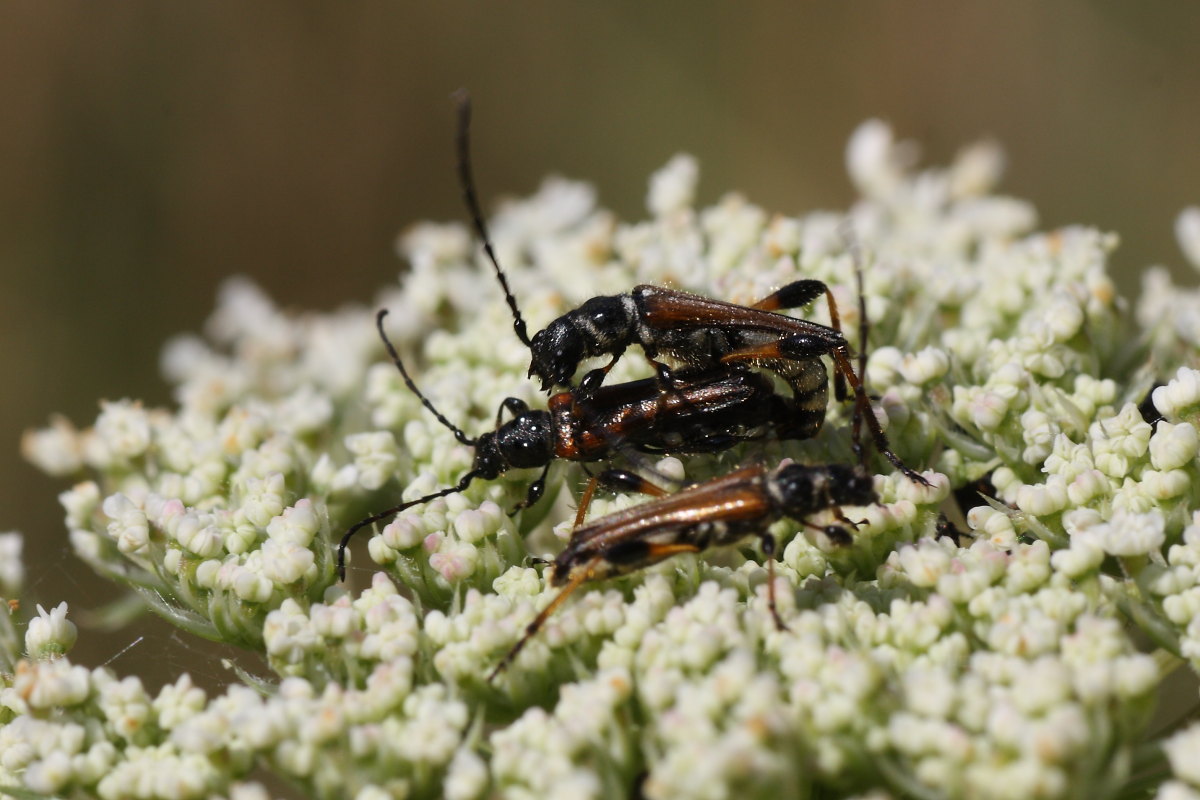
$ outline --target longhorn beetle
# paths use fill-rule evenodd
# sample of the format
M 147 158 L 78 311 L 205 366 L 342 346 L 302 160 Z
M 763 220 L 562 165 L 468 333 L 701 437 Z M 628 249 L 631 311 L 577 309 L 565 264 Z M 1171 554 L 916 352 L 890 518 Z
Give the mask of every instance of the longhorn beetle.
M 372 515 L 351 527 L 338 545 L 337 566 L 339 577 L 345 579 L 345 548 L 359 529 L 413 506 L 465 490 L 476 479 L 492 480 L 513 468 L 544 468 L 514 512 L 535 503 L 542 496 L 550 464 L 557 459 L 587 462 L 607 460 L 623 447 L 646 453 L 685 452 L 693 453 L 718 452 L 743 442 L 771 435 L 781 439 L 810 439 L 822 426 L 825 402 L 802 405 L 794 398 L 778 394 L 767 376 L 733 365 L 717 365 L 707 370 L 678 370 L 671 375 L 672 385 L 664 389 L 656 378 L 600 387 L 581 398 L 578 391 L 561 392 L 549 398 L 547 410 L 530 409 L 524 401 L 509 396 L 498 409 L 495 429 L 474 439 L 448 420 L 417 387 L 384 330 L 385 309 L 377 314 L 376 328 L 406 385 L 439 422 L 450 430 L 459 442 L 475 449 L 473 466 L 457 484 Z M 581 500 L 577 522 L 582 520 L 599 478 L 592 478 Z M 500 422 L 506 411 L 514 417 L 507 422 Z
M 469 147 L 470 99 L 462 89 L 455 95 L 459 117 L 457 140 L 459 177 L 466 206 L 513 315 L 515 335 L 532 351 L 528 375 L 540 378 L 544 392 L 555 386 L 568 386 L 583 359 L 609 354 L 610 363 L 586 373 L 579 386 L 586 393 L 599 387 L 610 369 L 630 345 L 638 345 L 655 366 L 661 383 L 669 381 L 669 369 L 655 360 L 661 353 L 699 369 L 730 363 L 762 367 L 776 373 L 790 385 L 799 403 L 818 397 L 824 401 L 828 377 L 821 355 L 831 357 L 835 370 L 835 396 L 845 400 L 845 383 L 849 384 L 855 400 L 855 443 L 857 449 L 860 418 L 864 421 L 878 451 L 915 483 L 928 483 L 894 453 L 872 409 L 866 390 L 852 364 L 850 347 L 842 334 L 836 304 L 827 285 L 816 279 L 797 280 L 749 307 L 662 287 L 640 284 L 627 294 L 594 297 L 555 320 L 531 338 L 492 245 L 475 190 Z M 775 312 L 806 305 L 823 294 L 828 298 L 832 327 Z
M 785 629 L 776 607 L 774 580 L 775 540 L 767 528 L 785 515 L 825 533 L 838 543 L 848 542 L 849 535 L 842 525 L 816 526 L 805 519 L 818 511 L 834 508 L 841 522 L 858 527 L 840 513 L 840 505 L 866 505 L 878 502 L 871 477 L 860 469 L 839 465 L 808 465 L 785 463 L 769 471 L 762 466 L 749 466 L 669 495 L 646 481 L 621 473 L 615 478 L 659 498 L 597 519 L 575 529 L 565 549 L 555 559 L 549 585 L 563 589 L 527 626 L 522 636 L 488 675 L 488 683 L 507 667 L 567 597 L 583 583 L 628 574 L 680 553 L 697 553 L 713 547 L 734 545 L 749 537 L 759 538 L 768 571 L 768 604 L 777 628 Z

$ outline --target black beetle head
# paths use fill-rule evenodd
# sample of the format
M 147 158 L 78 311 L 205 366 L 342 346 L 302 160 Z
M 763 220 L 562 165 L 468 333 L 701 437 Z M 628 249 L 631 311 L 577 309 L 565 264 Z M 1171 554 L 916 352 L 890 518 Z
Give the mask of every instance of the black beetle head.
M 532 357 L 528 375 L 541 378 L 543 391 L 548 391 L 555 386 L 568 386 L 581 360 L 585 357 L 586 343 L 583 336 L 569 317 L 565 316 L 557 319 L 544 329 L 534 335 L 530 343 Z
M 875 491 L 873 477 L 861 469 L 848 467 L 841 465 L 830 465 L 830 497 L 836 504 L 843 505 L 863 506 L 878 503 L 878 496 Z
M 795 518 L 802 518 L 821 510 L 834 506 L 847 505 L 868 505 L 877 502 L 878 498 L 874 490 L 872 477 L 859 469 L 842 465 L 813 465 L 789 464 L 776 471 L 774 478 L 777 495 L 785 513 Z
M 494 480 L 509 469 L 510 465 L 505 460 L 498 445 L 498 437 L 497 432 L 488 432 L 478 437 L 475 446 L 474 460 L 472 470 L 485 480 Z

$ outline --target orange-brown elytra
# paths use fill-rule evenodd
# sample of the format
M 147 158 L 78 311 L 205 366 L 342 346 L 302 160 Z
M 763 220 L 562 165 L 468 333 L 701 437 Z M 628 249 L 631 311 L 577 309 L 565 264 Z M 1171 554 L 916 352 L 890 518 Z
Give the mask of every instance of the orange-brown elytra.
M 784 516 L 794 518 L 807 527 L 819 529 L 838 542 L 848 541 L 848 534 L 842 525 L 818 526 L 806 522 L 810 515 L 832 508 L 841 522 L 855 526 L 839 512 L 842 505 L 866 505 L 878 502 L 871 477 L 857 467 L 784 463 L 772 469 L 751 465 L 722 476 L 594 520 L 575 529 L 565 549 L 555 559 L 549 584 L 562 590 L 527 626 L 524 633 L 488 675 L 488 682 L 507 667 L 565 599 L 583 583 L 631 573 L 683 552 L 699 552 L 715 547 L 735 545 L 750 537 L 759 538 L 768 569 L 768 603 L 777 627 L 784 628 L 776 608 L 774 572 L 775 539 L 768 531 L 770 525 Z
M 521 399 L 510 397 L 501 402 L 494 430 L 472 438 L 442 414 L 415 384 L 383 328 L 386 309 L 377 315 L 377 329 L 406 386 L 460 443 L 475 448 L 473 467 L 454 485 L 374 514 L 350 527 L 339 543 L 337 554 L 338 575 L 345 579 L 345 549 L 357 531 L 415 505 L 466 490 L 475 479 L 492 480 L 514 468 L 543 468 L 515 511 L 533 504 L 543 495 L 548 468 L 554 460 L 592 462 L 609 460 L 623 450 L 654 454 L 719 452 L 742 442 L 763 438 L 803 439 L 812 437 L 822 424 L 825 406 L 812 410 L 797 407 L 793 398 L 778 393 L 766 376 L 734 365 L 718 365 L 706 370 L 682 370 L 672 373 L 665 388 L 661 377 L 605 386 L 582 397 L 579 391 L 562 392 L 549 398 L 547 410 L 532 409 Z M 505 411 L 513 418 L 502 423 Z

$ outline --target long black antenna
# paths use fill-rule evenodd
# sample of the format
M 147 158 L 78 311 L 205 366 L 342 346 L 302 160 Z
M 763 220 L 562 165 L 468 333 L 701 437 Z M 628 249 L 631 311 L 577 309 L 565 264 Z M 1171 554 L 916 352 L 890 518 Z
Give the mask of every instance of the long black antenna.
M 393 362 L 400 372 L 407 387 L 440 422 L 454 433 L 456 439 L 461 443 L 468 446 L 473 446 L 477 444 L 477 440 L 468 436 L 459 428 L 452 423 L 440 412 L 435 408 L 431 402 L 419 389 L 409 375 L 395 348 L 387 336 L 383 326 L 383 320 L 389 313 L 387 309 L 382 309 L 377 314 L 376 322 L 378 331 Z
M 481 474 L 473 470 L 465 475 L 456 486 L 434 492 L 412 501 L 406 502 L 370 516 L 353 525 L 341 539 L 337 549 L 337 572 L 340 581 L 345 581 L 345 551 L 352 537 L 361 529 L 414 506 L 419 505 L 444 496 L 464 491 L 475 478 Z
M 506 301 L 512 312 L 514 319 L 514 331 L 523 344 L 530 347 L 530 341 L 525 324 L 515 298 L 510 289 L 506 276 L 501 267 L 495 254 L 477 197 L 471 164 L 469 141 L 469 129 L 471 117 L 470 96 L 466 89 L 459 89 L 452 96 L 457 105 L 458 115 L 458 124 L 456 137 L 458 156 L 458 171 L 464 201 L 472 218 L 473 224 L 482 242 L 485 252 L 492 264 L 504 292 Z

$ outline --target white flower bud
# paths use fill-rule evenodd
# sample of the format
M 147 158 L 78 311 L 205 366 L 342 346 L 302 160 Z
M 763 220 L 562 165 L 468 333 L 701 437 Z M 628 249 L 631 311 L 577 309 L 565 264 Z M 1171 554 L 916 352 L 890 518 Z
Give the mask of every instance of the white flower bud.
M 236 406 L 229 410 L 218 427 L 218 437 L 225 455 L 236 456 L 252 450 L 263 440 L 270 428 L 268 421 L 260 412 Z
M 1059 512 L 1067 506 L 1068 500 L 1068 492 L 1066 484 L 1059 475 L 1051 475 L 1044 484 L 1027 485 L 1023 486 L 1017 491 L 1016 504 L 1023 510 L 1036 516 L 1046 516 Z
M 265 603 L 271 598 L 273 591 L 271 580 L 264 576 L 243 567 L 237 567 L 232 574 L 231 587 L 235 594 L 242 600 L 249 602 Z
M 1193 725 L 1175 734 L 1165 741 L 1163 745 L 1175 776 L 1184 780 L 1196 787 L 1200 787 L 1200 725 Z
M 917 544 L 901 547 L 898 552 L 901 565 L 910 580 L 915 586 L 929 588 L 936 585 L 939 577 L 950 568 L 951 556 L 943 549 L 928 541 L 923 541 Z
M 870 196 L 886 196 L 894 192 L 904 178 L 904 171 L 914 154 L 911 146 L 898 144 L 895 140 L 890 125 L 880 120 L 870 120 L 861 124 L 852 135 L 846 149 L 846 165 L 851 178 L 860 191 Z
M 950 493 L 949 479 L 941 473 L 925 471 L 920 474 L 928 481 L 929 485 L 922 485 L 897 475 L 894 481 L 895 506 L 906 501 L 916 505 L 935 505 L 941 503 Z
M 335 478 L 338 468 L 328 453 L 322 453 L 312 468 L 310 474 L 310 479 L 316 491 L 326 494 L 332 493 Z
M 164 553 L 162 561 L 163 570 L 168 574 L 177 576 L 181 574 L 181 570 L 183 565 L 183 552 L 175 548 L 170 548 Z
M 284 508 L 283 494 L 286 490 L 284 476 L 277 473 L 261 479 L 251 477 L 245 478 L 245 492 L 241 510 L 249 522 L 259 528 L 265 527 L 274 517 L 280 515 Z
M 55 658 L 64 654 L 73 646 L 77 637 L 76 626 L 66 618 L 68 607 L 66 602 L 62 602 L 48 613 L 39 603 L 37 607 L 38 617 L 30 620 L 25 636 L 25 648 L 30 658 L 41 659 Z
M 273 518 L 265 527 L 269 538 L 291 543 L 303 547 L 308 547 L 320 529 L 320 521 L 309 498 L 302 498 L 294 506 L 284 509 L 283 513 Z
M 105 499 L 102 505 L 103 512 L 112 520 L 107 527 L 109 533 L 116 541 L 121 552 L 129 554 L 139 552 L 149 544 L 149 525 L 143 512 L 129 498 L 122 494 L 114 494 Z
M 1129 457 L 1113 452 L 1101 452 L 1096 454 L 1095 459 L 1096 468 L 1103 474 L 1112 478 L 1122 478 L 1129 474 L 1132 466 Z
M 1155 509 L 1158 505 L 1158 501 L 1154 500 L 1145 490 L 1143 485 L 1127 477 L 1122 484 L 1114 493 L 1111 499 L 1111 510 L 1137 514 L 1145 514 Z
M 91 675 L 85 667 L 73 665 L 66 659 L 57 659 L 49 661 L 18 661 L 12 685 L 17 697 L 23 698 L 33 710 L 70 707 L 83 702 L 88 696 L 91 686 Z
M 1086 541 L 1072 541 L 1071 546 L 1067 549 L 1055 551 L 1051 556 L 1051 563 L 1055 569 L 1073 579 L 1077 579 L 1098 568 L 1103 561 L 1105 554 L 1104 550 L 1096 544 Z
M 1092 408 L 1096 408 L 1110 404 L 1115 400 L 1117 389 L 1115 381 L 1108 379 L 1099 380 L 1090 375 L 1082 374 L 1075 377 L 1074 388 L 1074 393 L 1077 400 L 1088 400 Z
M 802 239 L 804 232 L 804 227 L 800 220 L 781 216 L 774 216 L 768 226 L 764 243 L 768 252 L 776 255 L 793 254 L 802 249 Z
M 346 447 L 355 457 L 354 465 L 358 470 L 358 479 L 361 486 L 369 490 L 379 489 L 393 477 L 397 469 L 399 450 L 393 434 L 389 431 L 376 431 L 347 435 L 344 440 Z
M 652 215 L 659 217 L 689 208 L 693 202 L 699 174 L 698 163 L 694 157 L 684 154 L 677 154 L 666 165 L 651 176 L 646 205 Z
M 58 497 L 59 501 L 66 513 L 66 521 L 68 526 L 74 528 L 88 527 L 88 519 L 101 503 L 101 494 L 98 485 L 92 481 L 86 481 L 77 484 L 68 491 L 61 493 Z
M 474 544 L 495 531 L 491 527 L 492 520 L 485 514 L 480 511 L 472 509 L 467 509 L 456 515 L 453 524 L 454 533 L 461 541 Z
M 1168 384 L 1154 389 L 1152 397 L 1155 408 L 1167 419 L 1181 419 L 1184 414 L 1194 410 L 1200 403 L 1200 371 L 1186 367 L 1180 367 L 1175 376 Z
M 433 454 L 435 441 L 431 433 L 432 429 L 424 420 L 410 420 L 403 429 L 403 438 L 405 449 L 414 460 L 429 460 Z
M 1181 496 L 1191 488 L 1192 479 L 1187 471 L 1180 469 L 1174 469 L 1167 471 L 1146 470 L 1142 476 L 1141 490 L 1149 498 L 1161 501 Z
M 542 582 L 536 569 L 512 566 L 493 581 L 492 588 L 499 595 L 528 596 L 536 596 L 542 592 Z
M 1131 556 L 1144 555 L 1160 549 L 1165 540 L 1165 522 L 1163 516 L 1157 510 L 1146 513 L 1135 513 L 1118 510 L 1109 521 L 1095 527 L 1104 551 L 1112 555 L 1123 556 Z
M 34 431 L 26 431 L 21 437 L 21 453 L 24 458 L 46 473 L 58 477 L 70 475 L 82 468 L 82 446 L 77 429 L 64 417 L 56 415 L 51 418 L 50 427 Z
M 384 543 L 390 548 L 396 550 L 403 550 L 415 547 L 422 542 L 426 534 L 426 530 L 423 524 L 419 513 L 400 514 L 382 529 L 381 534 Z
M 429 559 L 429 564 L 448 584 L 453 584 L 471 575 L 475 570 L 478 560 L 478 552 L 473 545 L 463 542 L 456 542 L 452 540 L 445 540 L 438 552 L 432 554 Z
M 263 574 L 270 580 L 283 586 L 300 581 L 314 565 L 314 555 L 311 550 L 289 541 L 276 539 L 267 539 L 262 545 Z
M 918 386 L 941 378 L 947 373 L 950 363 L 948 354 L 944 351 L 933 347 L 928 347 L 916 353 L 904 355 L 899 367 L 899 371 L 904 380 Z
M 686 473 L 683 462 L 678 458 L 671 456 L 659 459 L 654 466 L 654 472 L 669 481 L 681 484 L 685 481 Z
M 1076 302 L 1064 297 L 1058 299 L 1046 309 L 1044 318 L 1049 330 L 1055 341 L 1060 343 L 1069 341 L 1082 327 L 1085 317 L 1083 309 Z
M 444 786 L 444 796 L 449 800 L 473 800 L 482 796 L 489 784 L 489 780 L 487 766 L 481 758 L 469 748 L 461 747 L 449 764 Z
M 1067 496 L 1070 503 L 1077 506 L 1083 505 L 1095 497 L 1111 492 L 1114 488 L 1113 482 L 1100 471 L 1096 469 L 1088 469 L 1075 476 L 1067 486 Z
M 1161 421 L 1157 426 L 1149 443 L 1151 462 L 1157 470 L 1172 470 L 1186 466 L 1194 460 L 1200 448 L 1200 438 L 1195 427 L 1191 423 L 1185 422 L 1177 424 Z
M 183 547 L 202 558 L 212 558 L 222 551 L 224 543 L 224 538 L 221 531 L 214 525 L 194 513 L 188 513 L 174 520 L 170 532 L 174 539 Z
M 967 406 L 967 411 L 970 422 L 983 431 L 994 431 L 1000 426 L 1009 410 L 1011 401 L 1016 393 L 1014 387 L 1004 387 L 1012 391 L 977 389 L 970 392 L 970 399 Z
M 348 596 L 344 596 L 332 605 L 316 604 L 311 607 L 310 614 L 312 628 L 317 635 L 326 638 L 345 638 L 356 630 L 359 617 L 350 606 Z
M 23 776 L 25 786 L 34 793 L 48 796 L 57 795 L 62 788 L 66 786 L 73 776 L 71 761 L 71 756 L 64 752 L 51 752 L 41 759 L 29 765 Z
M 967 521 L 970 528 L 978 532 L 995 546 L 1006 549 L 1013 546 L 1017 540 L 1017 535 L 1010 518 L 1007 514 L 987 506 L 976 506 L 967 513 Z
M 397 551 L 386 544 L 383 538 L 379 536 L 374 536 L 369 539 L 367 543 L 368 554 L 372 561 L 378 564 L 386 564 L 393 563 L 397 557 Z M 349 564 L 352 559 L 352 551 L 346 550 L 346 563 Z
M 978 142 L 960 150 L 956 156 L 950 172 L 950 188 L 952 195 L 958 198 L 980 196 L 985 195 L 995 187 L 1004 171 L 1006 158 L 1002 148 L 994 142 Z
M 1162 677 L 1153 656 L 1146 654 L 1133 654 L 1117 659 L 1114 664 L 1115 690 L 1119 697 L 1132 699 L 1146 696 L 1156 688 Z
M 868 360 L 868 373 L 874 386 L 889 387 L 897 383 L 907 356 L 894 346 L 885 345 L 870 352 Z
M 197 566 L 195 574 L 195 581 L 199 587 L 209 589 L 215 588 L 217 573 L 222 565 L 221 561 L 213 559 L 206 559 Z
M 113 458 L 123 461 L 138 457 L 147 450 L 151 442 L 151 429 L 148 416 L 140 403 L 127 400 L 116 402 L 101 402 L 102 411 L 95 424 L 95 434 L 107 453 Z

